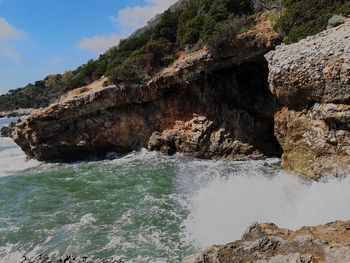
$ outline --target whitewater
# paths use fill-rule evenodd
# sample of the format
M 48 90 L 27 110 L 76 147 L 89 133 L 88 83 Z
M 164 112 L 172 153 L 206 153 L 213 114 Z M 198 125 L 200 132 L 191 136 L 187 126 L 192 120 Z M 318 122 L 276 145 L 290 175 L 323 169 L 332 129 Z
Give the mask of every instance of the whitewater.
M 6 254 L 18 252 L 29 255 L 35 255 L 41 253 L 55 257 L 67 254 L 90 256 L 94 258 L 113 256 L 126 262 L 180 262 L 182 258 L 203 249 L 212 244 L 222 244 L 239 239 L 248 226 L 254 222 L 272 222 L 280 226 L 295 229 L 305 225 L 315 225 L 337 220 L 348 220 L 350 216 L 348 205 L 350 198 L 350 178 L 326 178 L 318 182 L 305 180 L 297 176 L 280 170 L 280 159 L 240 162 L 199 160 L 179 155 L 167 157 L 157 153 L 144 150 L 131 153 L 119 159 L 94 162 L 80 162 L 69 164 L 48 164 L 26 159 L 24 152 L 9 139 L 0 137 L 0 261 Z

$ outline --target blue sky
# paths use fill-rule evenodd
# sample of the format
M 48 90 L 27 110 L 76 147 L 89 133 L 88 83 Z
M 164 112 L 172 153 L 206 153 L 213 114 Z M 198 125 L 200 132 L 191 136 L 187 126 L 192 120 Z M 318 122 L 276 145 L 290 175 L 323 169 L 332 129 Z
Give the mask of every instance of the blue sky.
M 111 46 L 117 44 L 120 39 L 125 37 L 138 28 L 145 25 L 147 21 L 155 15 L 163 11 L 177 0 L 0 0 L 0 94 L 4 93 L 11 89 L 23 86 L 40 79 L 50 74 L 62 73 L 67 70 L 71 70 L 93 58 L 97 57 Z

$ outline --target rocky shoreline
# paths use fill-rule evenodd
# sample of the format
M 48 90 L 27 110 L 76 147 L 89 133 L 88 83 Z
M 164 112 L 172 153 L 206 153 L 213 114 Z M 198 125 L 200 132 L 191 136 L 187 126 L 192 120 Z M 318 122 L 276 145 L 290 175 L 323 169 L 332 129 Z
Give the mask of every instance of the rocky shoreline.
M 0 118 L 7 118 L 18 117 L 22 117 L 27 116 L 31 114 L 38 109 L 27 108 L 25 109 L 19 109 L 10 111 L 0 112 Z
M 348 61 L 350 57 L 350 20 L 346 19 L 342 25 L 332 28 L 294 44 L 277 46 L 275 50 L 265 54 L 274 47 L 272 38 L 278 39 L 279 35 L 266 25 L 264 34 L 254 29 L 250 31 L 255 37 L 254 41 L 244 47 L 238 57 L 223 58 L 214 56 L 205 48 L 181 58 L 168 68 L 163 69 L 144 86 L 116 85 L 105 87 L 103 79 L 85 87 L 79 93 L 75 90 L 47 108 L 34 112 L 23 122 L 17 126 L 13 136 L 14 140 L 28 156 L 43 161 L 68 161 L 93 156 L 104 156 L 110 151 L 124 153 L 143 148 L 159 151 L 170 155 L 178 152 L 199 158 L 246 160 L 282 155 L 282 168 L 316 180 L 325 175 L 340 175 L 350 169 L 350 110 L 349 106 L 350 68 Z
M 206 47 L 191 53 L 185 53 L 170 65 L 147 79 L 148 83 L 138 84 L 126 82 L 109 85 L 104 77 L 86 86 L 74 89 L 46 108 L 37 110 L 23 109 L 0 113 L 0 118 L 22 117 L 19 121 L 0 128 L 0 136 L 11 137 L 29 157 L 48 162 L 61 162 L 79 160 L 93 156 L 105 157 L 110 152 L 126 153 L 143 148 L 169 155 L 179 153 L 197 158 L 242 160 L 281 157 L 283 169 L 297 174 L 307 179 L 318 180 L 325 176 L 341 176 L 350 172 L 350 20 L 340 16 L 332 16 L 329 29 L 290 45 L 277 45 L 281 40 L 281 36 L 268 21 L 268 15 L 262 14 L 255 27 L 233 37 L 238 49 L 222 57 Z M 350 221 L 337 221 L 323 225 L 292 230 L 280 228 L 273 223 L 255 224 L 250 226 L 241 239 L 225 245 L 214 245 L 202 252 L 183 259 L 182 263 L 223 263 L 236 262 L 279 263 L 288 262 L 305 263 L 350 263 Z M 56 260 L 42 254 L 31 258 L 21 254 L 11 254 L 0 261 L 6 263 L 123 263 L 121 259 L 111 258 L 96 260 L 83 256 L 65 256 Z
M 274 224 L 270 223 L 259 224 L 255 223 L 248 227 L 247 231 L 243 234 L 242 239 L 225 245 L 213 245 L 201 253 L 186 257 L 181 263 L 226 263 L 233 262 L 248 263 L 252 262 L 265 263 L 279 263 L 288 262 L 303 263 L 307 262 L 314 263 L 329 263 L 333 262 L 342 263 L 346 263 L 350 262 L 350 221 L 337 221 L 328 224 L 312 227 L 303 227 L 296 231 L 280 228 Z M 99 259 L 95 260 L 91 258 L 82 256 L 66 256 L 56 259 L 50 258 L 44 255 L 40 255 L 33 257 L 29 257 L 18 254 L 12 254 L 0 262 L 13 263 L 123 263 L 123 260 L 113 258 Z
M 15 131 L 17 123 L 15 122 L 11 122 L 10 124 L 0 127 L 0 136 L 3 137 L 12 137 L 12 133 Z
M 178 152 L 200 158 L 229 159 L 238 160 L 264 158 L 268 156 L 280 156 L 281 150 L 273 134 L 273 116 L 279 109 L 275 96 L 268 90 L 268 69 L 264 54 L 271 50 L 280 37 L 266 20 L 268 15 L 263 15 L 256 27 L 238 37 L 237 41 L 242 41 L 242 46 L 239 51 L 228 57 L 216 57 L 205 48 L 193 53 L 189 53 L 158 73 L 145 85 L 132 85 L 125 83 L 104 87 L 104 79 L 82 88 L 73 91 L 51 106 L 31 114 L 27 120 L 17 126 L 13 139 L 28 156 L 43 161 L 67 161 L 85 158 L 92 155 L 104 157 L 110 151 L 124 153 L 143 148 L 160 151 L 166 154 Z M 249 43 L 239 39 L 251 39 Z M 265 28 L 262 33 L 260 27 Z
M 323 225 L 312 227 L 304 227 L 296 231 L 279 228 L 273 224 L 260 224 L 256 223 L 250 226 L 246 232 L 242 237 L 242 239 L 225 245 L 216 245 L 212 246 L 202 253 L 185 258 L 182 263 L 214 263 L 235 262 L 246 263 L 250 262 L 267 263 L 282 263 L 286 262 L 301 263 L 307 262 L 314 263 L 346 263 L 350 262 L 350 221 L 338 221 Z
M 19 254 L 14 254 L 10 255 L 2 260 L 0 260 L 0 263 L 125 263 L 121 260 L 120 260 L 113 258 L 109 258 L 97 260 L 95 260 L 89 257 L 85 256 L 76 256 L 68 255 L 57 259 L 53 259 L 47 256 L 41 254 L 33 257 L 28 257 L 18 253 Z

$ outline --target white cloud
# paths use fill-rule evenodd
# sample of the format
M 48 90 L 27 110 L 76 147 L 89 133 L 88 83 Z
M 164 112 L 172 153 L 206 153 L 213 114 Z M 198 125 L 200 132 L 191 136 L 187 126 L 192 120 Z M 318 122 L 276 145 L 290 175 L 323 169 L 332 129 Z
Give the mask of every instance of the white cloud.
M 77 46 L 79 49 L 83 49 L 88 50 L 94 53 L 99 54 L 103 53 L 111 47 L 117 45 L 122 38 L 131 33 L 135 30 L 140 28 L 146 25 L 149 20 L 150 20 L 158 14 L 160 14 L 168 8 L 178 0 L 146 0 L 146 4 L 143 6 L 126 7 L 118 12 L 117 16 L 110 16 L 109 19 L 115 24 L 119 26 L 121 32 L 125 33 L 125 35 L 118 35 L 114 34 L 106 36 L 98 36 L 91 38 L 87 38 L 83 39 L 79 42 Z
M 20 53 L 10 47 L 6 46 L 0 46 L 0 56 L 11 59 L 18 63 L 21 60 L 22 56 Z
M 146 5 L 140 6 L 128 7 L 119 11 L 116 17 L 112 15 L 110 18 L 112 22 L 119 25 L 123 28 L 129 30 L 135 30 L 146 25 L 146 23 L 158 14 L 162 13 L 164 11 L 178 0 L 146 0 Z
M 52 60 L 52 64 L 54 65 L 58 65 L 62 63 L 64 59 L 61 57 L 54 57 Z
M 22 56 L 19 52 L 14 49 L 13 47 L 9 46 L 8 42 L 15 40 L 21 40 L 24 36 L 24 32 L 18 29 L 13 26 L 4 18 L 0 17 L 0 57 L 3 57 L 11 59 L 15 61 L 15 62 L 19 62 Z M 3 2 L 0 0 L 0 4 L 1 3 Z
M 100 54 L 104 52 L 110 48 L 118 44 L 122 37 L 114 34 L 107 36 L 98 36 L 91 38 L 85 38 L 80 41 L 77 46 L 80 49 L 84 49 L 92 52 L 98 54 Z
M 19 39 L 23 37 L 23 33 L 22 31 L 17 29 L 9 23 L 6 20 L 6 19 L 0 17 L 0 42 L 12 40 L 17 39 Z

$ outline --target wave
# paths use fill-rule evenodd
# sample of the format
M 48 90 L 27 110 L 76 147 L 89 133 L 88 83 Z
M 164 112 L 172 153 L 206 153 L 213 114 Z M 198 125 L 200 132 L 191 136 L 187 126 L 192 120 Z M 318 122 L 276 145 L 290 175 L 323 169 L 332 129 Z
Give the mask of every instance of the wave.
M 0 219 L 6 224 L 0 230 L 0 255 L 21 251 L 30 255 L 44 253 L 55 257 L 65 254 L 80 254 L 99 258 L 114 255 L 126 262 L 177 262 L 187 255 L 203 249 L 212 244 L 223 244 L 239 239 L 247 227 L 255 221 L 276 223 L 280 226 L 295 229 L 305 225 L 316 225 L 335 220 L 345 220 L 350 218 L 348 206 L 350 199 L 350 177 L 340 178 L 329 177 L 320 182 L 308 181 L 280 169 L 280 159 L 241 162 L 200 160 L 186 157 L 180 154 L 170 157 L 145 150 L 129 154 L 118 159 L 95 162 L 84 162 L 69 164 L 41 164 L 35 161 L 26 161 L 25 155 L 10 139 L 0 138 L 0 177 L 6 175 L 15 175 L 8 178 L 0 178 L 0 189 L 6 198 L 1 207 L 3 215 Z M 25 240 L 20 238 L 27 231 L 36 235 L 28 235 Z
M 24 170 L 38 166 L 40 164 L 37 160 L 28 159 L 24 153 L 10 138 L 6 138 L 0 137 L 0 177 L 7 176 L 12 173 Z
M 189 215 L 183 223 L 185 241 L 195 243 L 198 249 L 203 249 L 212 244 L 224 244 L 239 239 L 248 226 L 255 222 L 271 222 L 283 227 L 295 230 L 303 226 L 323 224 L 335 220 L 349 220 L 350 212 L 348 205 L 350 198 L 350 177 L 340 178 L 329 177 L 319 182 L 304 180 L 295 175 L 280 171 L 274 176 L 267 176 L 256 163 L 247 162 L 241 170 L 228 174 L 217 176 L 218 170 L 204 171 L 213 174 L 212 179 L 200 187 L 190 197 Z

